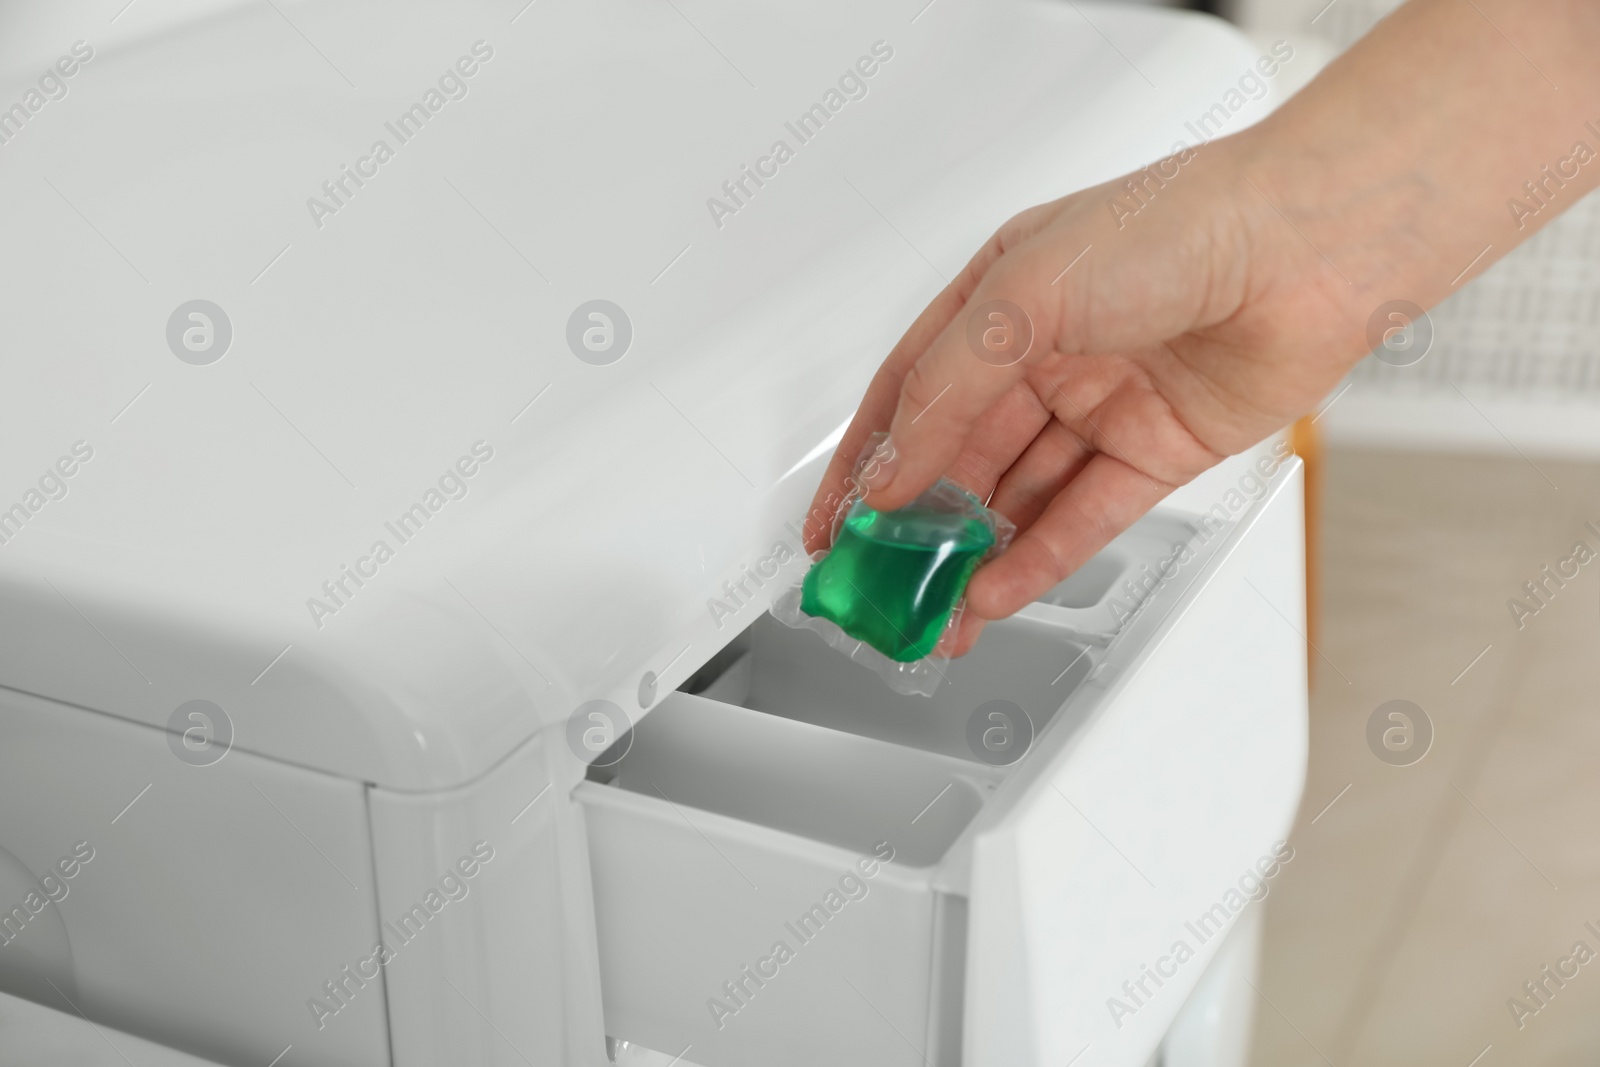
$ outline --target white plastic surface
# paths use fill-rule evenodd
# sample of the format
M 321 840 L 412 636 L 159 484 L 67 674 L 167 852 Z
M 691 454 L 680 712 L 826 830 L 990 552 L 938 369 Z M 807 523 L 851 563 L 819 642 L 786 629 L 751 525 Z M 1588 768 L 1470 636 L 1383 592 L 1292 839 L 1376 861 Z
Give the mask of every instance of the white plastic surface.
M 1011 619 L 989 624 L 990 637 L 945 669 L 946 678 L 932 699 L 891 693 L 870 670 L 850 662 L 806 631 L 792 631 L 765 617 L 751 626 L 748 652 L 704 695 L 723 702 L 966 761 L 976 761 L 967 731 L 974 709 L 994 699 L 1012 702 L 1028 716 L 1035 731 L 1044 728 L 1095 662 L 1084 636 L 1042 612 L 1043 618 Z
M 395 1067 L 427 1067 L 455 1063 L 486 1067 L 525 1067 L 529 1062 L 567 1067 L 603 1067 L 604 1051 L 590 886 L 582 824 L 569 793 L 583 769 L 556 732 L 546 732 L 467 788 L 443 794 L 415 795 L 374 788 L 371 803 L 380 920 L 393 925 L 435 891 L 445 899 L 421 932 L 403 942 L 391 925 L 384 939 L 399 949 L 385 971 Z M 462 878 L 460 864 L 490 850 L 494 858 L 478 865 L 473 877 Z
M 98 1023 L 222 1062 L 266 1064 L 292 1043 L 307 1062 L 372 1067 L 389 1063 L 384 990 L 369 983 L 321 1027 L 307 1005 L 344 966 L 369 953 L 380 932 L 363 786 L 232 750 L 205 767 L 178 759 L 165 732 L 30 696 L 0 691 L 0 914 L 26 904 L 26 883 L 39 884 L 82 841 L 93 856 L 60 885 L 66 893 L 31 918 L 0 950 L 0 988 L 65 1011 L 79 1009 Z
M 1058 1063 L 1092 1044 L 1101 1062 L 1137 1065 L 1152 1053 L 1218 944 L 1190 944 L 1194 957 L 1158 997 L 1130 1019 L 1112 1012 L 1107 1001 L 1148 961 L 1170 951 L 1186 920 L 1203 911 L 1289 827 L 1304 781 L 1306 741 L 1305 669 L 1304 608 L 1303 531 L 1298 460 L 1278 472 L 1273 495 L 1229 536 L 1230 553 L 1182 587 L 1175 582 L 1164 591 L 1178 603 L 1164 618 L 1157 599 L 1118 639 L 1125 663 L 1113 655 L 1077 696 L 1096 708 L 1086 725 L 1065 738 L 1045 733 L 1039 750 L 1021 763 L 999 799 L 1012 801 L 980 816 L 972 861 L 972 901 L 964 1064 Z
M 1191 539 L 1199 554 L 1160 584 L 1097 658 L 1058 690 L 1014 676 L 1017 666 L 1044 678 L 1088 647 L 1068 629 L 1034 617 L 1059 609 L 1043 604 L 989 632 L 995 652 L 951 665 L 967 674 L 945 703 L 894 697 L 806 655 L 809 634 L 760 623 L 734 646 L 723 673 L 698 696 L 674 695 L 603 756 L 576 793 L 587 813 L 608 1034 L 713 1067 L 737 1067 L 749 1057 L 796 1067 L 813 1062 L 1061 1063 L 1090 1043 L 1106 1048 L 1103 1063 L 1144 1064 L 1218 947 L 1196 942 L 1193 961 L 1132 1021 L 1107 1014 L 1107 1001 L 1227 886 L 1230 866 L 1245 868 L 1288 826 L 1303 781 L 1305 645 L 1291 619 L 1303 615 L 1299 462 L 1289 461 L 1266 483 L 1260 501 L 1203 547 L 1180 513 L 1156 513 L 1122 548 L 1122 574 L 1167 557 L 1173 548 L 1157 530 Z M 995 768 L 953 750 L 973 693 L 1006 693 L 1034 705 L 1051 698 L 1032 749 L 1013 767 Z M 859 855 L 888 840 L 897 854 L 862 900 L 893 898 L 891 906 L 843 904 L 816 943 L 845 943 L 762 971 L 759 956 L 798 946 L 790 921 Z M 853 982 L 876 1016 L 835 994 Z M 768 979 L 737 995 L 746 964 Z M 1227 464 L 1230 478 L 1253 469 L 1251 456 Z M 878 1049 L 888 1029 L 912 1038 Z M 785 717 L 748 711 L 720 701 L 735 700 Z M 964 1014 L 965 1032 L 941 1027 Z
M 681 694 L 673 694 L 632 731 L 636 748 L 616 766 L 609 784 L 650 798 L 755 822 L 789 834 L 865 854 L 879 841 L 890 840 L 898 862 L 910 867 L 929 867 L 938 861 L 975 814 L 1000 777 L 985 766 Z
M 1094 644 L 1107 643 L 1129 623 L 1154 590 L 1166 580 L 1162 564 L 1171 559 L 1177 546 L 1194 540 L 1200 527 L 1197 519 L 1188 514 L 1159 511 L 1145 516 L 1113 541 L 1083 567 L 1040 597 L 1038 601 L 1024 610 L 1024 617 L 1068 626 Z M 1225 532 L 1225 524 L 1212 518 L 1202 531 L 1212 538 Z
M 706 1067 L 738 1067 L 749 1062 L 794 1067 L 833 1062 L 909 1067 L 922 1063 L 929 1027 L 929 978 L 933 968 L 935 903 L 927 872 L 887 863 L 866 878 L 856 866 L 864 854 L 783 834 L 746 822 L 591 782 L 579 786 L 590 834 L 607 1032 L 656 1050 L 670 1050 Z M 767 976 L 760 987 L 750 983 L 743 1006 L 726 989 L 747 966 Z M 840 880 L 854 876 L 860 888 L 849 901 Z M 778 963 L 774 948 L 781 940 L 793 958 Z M 711 1001 L 738 1009 L 731 1018 L 718 1012 Z M 829 905 L 829 891 L 843 904 Z
M 1247 906 L 1232 928 L 1162 1042 L 1160 1067 L 1248 1067 L 1260 987 L 1259 968 L 1263 918 L 1261 905 Z
M 0 993 L 0 1067 L 129 1067 L 221 1067 L 215 1061 L 203 1060 L 106 1027 L 100 1027 L 71 1012 L 70 1007 L 59 1012 L 32 1002 Z
M 997 5 L 938 4 L 919 14 L 834 2 L 796 20 L 779 4 L 685 11 L 632 0 L 511 10 L 501 3 L 379 5 L 331 0 L 286 9 L 251 4 L 105 47 L 5 150 L 0 192 L 11 208 L 0 276 L 8 301 L 0 342 L 11 356 L 0 461 L 0 507 L 10 507 L 78 440 L 95 456 L 0 549 L 0 683 L 153 725 L 199 695 L 228 709 L 243 749 L 408 791 L 457 787 L 591 697 L 634 703 L 646 671 L 668 692 L 730 636 L 707 600 L 768 554 L 806 504 L 829 439 L 904 326 L 1008 214 L 1163 156 L 1256 60 L 1242 38 L 1216 21 L 1146 9 L 1027 0 Z M 879 40 L 892 52 L 869 86 L 735 216 L 714 224 L 706 201 Z M 495 51 L 469 85 L 319 229 L 306 203 L 478 40 Z M 231 350 L 212 366 L 188 366 L 168 350 L 164 325 L 179 303 L 201 297 L 220 303 L 234 326 Z M 597 295 L 623 306 L 635 332 L 627 356 L 608 368 L 581 363 L 565 345 L 567 317 Z M 495 455 L 405 543 L 386 530 L 481 440 Z M 381 539 L 395 552 L 327 617 L 309 606 Z M 1267 109 L 1253 101 L 1230 120 L 1237 129 Z M 60 25 L 64 47 L 99 27 Z M 758 615 L 770 586 L 739 611 Z
M 370 984 L 296 1052 L 337 1064 L 393 1062 L 600 1065 L 604 1032 L 664 1046 L 722 982 L 770 948 L 774 927 L 814 906 L 856 860 L 833 812 L 743 809 L 818 838 L 579 778 L 562 723 L 580 701 L 605 696 L 634 710 L 646 671 L 664 697 L 761 613 L 771 581 L 722 617 L 708 603 L 792 534 L 833 437 L 897 334 L 1010 213 L 1158 158 L 1255 63 L 1255 50 L 1214 21 L 1086 3 L 935 4 L 918 14 L 834 2 L 797 19 L 777 4 L 680 11 L 656 3 L 390 5 L 329 3 L 229 6 L 204 21 L 120 36 L 0 156 L 9 237 L 0 254 L 7 383 L 0 429 L 0 509 L 81 439 L 95 455 L 0 548 L 0 684 L 7 811 L 48 800 L 0 840 L 32 872 L 101 823 L 130 835 L 96 859 L 120 863 L 116 894 L 82 885 L 60 910 L 72 959 L 41 953 L 27 978 L 72 971 L 91 1015 L 230 1062 L 267 1063 L 314 1021 L 306 1002 L 481 838 L 498 855 L 390 966 L 382 1002 Z M 1075 981 L 1116 973 L 1193 894 L 1147 899 L 1023 763 L 964 825 L 927 814 L 939 866 L 887 865 L 767 992 L 683 1061 L 742 1067 L 849 1038 L 861 1064 L 986 1063 L 1066 1062 Z M 1275 719 L 1303 714 L 1289 655 L 1259 672 L 1235 724 L 1271 723 L 1251 746 L 1182 718 L 1227 703 L 1261 648 L 1279 648 L 1236 584 L 1169 642 L 1179 650 L 1099 714 L 1045 715 L 1038 756 L 1085 812 L 1116 808 L 1118 837 L 1206 877 L 1293 812 L 1287 775 L 1302 739 Z M 704 200 L 879 39 L 896 50 L 873 83 L 752 203 L 718 229 Z M 470 86 L 334 217 L 312 225 L 304 201 L 479 39 L 496 49 Z M 960 759 L 954 704 L 919 741 L 880 704 L 856 703 L 865 724 L 810 754 L 885 752 L 886 779 L 907 789 Z M 319 627 L 306 604 L 482 440 L 494 456 Z M 191 367 L 169 352 L 163 327 L 175 306 L 198 296 L 225 306 L 236 336 L 221 362 Z M 167 751 L 169 716 L 195 697 L 227 709 L 238 749 L 212 768 L 190 768 Z M 636 334 L 624 360 L 594 368 L 566 350 L 567 316 L 596 295 L 624 305 Z M 1257 583 L 1295 618 L 1297 529 L 1277 525 Z M 794 738 L 840 721 L 791 707 L 766 735 Z M 1174 809 L 1213 820 L 1188 847 L 1164 821 Z M 1127 785 L 1175 766 L 1189 791 Z M 1016 677 L 1018 700 L 1050 701 L 1043 675 Z M 1064 653 L 1093 643 L 1062 630 L 1062 686 L 1081 684 Z M 1146 1032 L 1098 1062 L 1133 1064 Z M 1122 630 L 1124 672 L 1146 649 Z M 688 856 L 665 872 L 642 858 Z

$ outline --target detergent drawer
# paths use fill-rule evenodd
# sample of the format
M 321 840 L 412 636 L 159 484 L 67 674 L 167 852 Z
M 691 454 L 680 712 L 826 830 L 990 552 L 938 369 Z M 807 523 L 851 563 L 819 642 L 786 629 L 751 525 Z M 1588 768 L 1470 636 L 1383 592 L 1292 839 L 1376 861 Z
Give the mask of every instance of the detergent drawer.
M 1090 659 L 1066 630 L 1020 619 L 996 625 L 973 656 L 956 662 L 934 699 L 895 696 L 869 671 L 839 657 L 809 632 L 786 629 L 767 618 L 742 635 L 701 694 L 675 693 L 643 719 L 577 790 L 587 822 L 607 1031 L 612 1036 L 710 1067 L 753 1063 L 913 1065 L 959 1063 L 967 911 L 965 896 L 941 888 L 937 874 L 947 855 L 1012 771 L 1007 754 L 969 745 L 969 723 L 985 700 L 1001 700 L 1013 719 L 1019 709 L 1037 725 L 1021 727 L 1020 741 L 1049 724 Z
M 840 655 L 810 632 L 787 628 L 768 614 L 751 626 L 700 674 L 690 678 L 682 688 L 725 703 L 952 758 L 997 767 L 1010 766 L 1025 753 L 1038 733 L 1050 724 L 1099 659 L 1093 635 L 1082 634 L 1052 617 L 1004 620 L 990 625 L 973 652 L 940 668 L 944 676 L 932 697 L 896 695 L 869 669 Z M 996 711 L 1013 720 L 1014 732 L 994 731 Z
M 900 697 L 810 634 L 763 619 L 750 626 L 606 752 L 574 791 L 586 817 L 606 1030 L 617 1041 L 708 1067 L 844 1065 L 1000 1065 L 1066 1062 L 1092 1043 L 1098 1063 L 1144 1065 L 1222 940 L 1191 936 L 1184 923 L 1209 911 L 1287 828 L 1303 781 L 1305 638 L 1291 620 L 1303 616 L 1298 468 L 1285 470 L 1249 519 L 1202 537 L 1186 512 L 1160 512 L 1112 546 L 1101 574 L 989 627 L 973 653 L 953 663 L 933 699 Z M 1182 967 L 1155 996 L 1108 1015 L 1123 982 L 1188 938 Z

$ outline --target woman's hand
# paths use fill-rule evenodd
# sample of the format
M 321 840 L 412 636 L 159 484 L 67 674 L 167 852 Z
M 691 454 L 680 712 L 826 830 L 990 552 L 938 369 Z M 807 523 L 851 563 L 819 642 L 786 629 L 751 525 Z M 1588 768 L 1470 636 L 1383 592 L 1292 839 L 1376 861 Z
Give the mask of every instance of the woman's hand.
M 1010 615 L 1063 579 L 1173 489 L 1224 458 L 1265 438 L 1317 402 L 1364 349 L 1364 319 L 1343 279 L 1276 211 L 1246 169 L 1247 142 L 1237 139 L 1206 146 L 1135 175 L 1143 205 L 1121 180 L 1025 211 L 1005 224 L 908 330 L 876 375 L 819 488 L 817 504 L 841 489 L 868 434 L 887 428 L 895 455 L 867 480 L 869 504 L 886 510 L 903 506 L 944 473 L 1017 523 L 1019 535 L 1009 551 L 973 577 L 958 654 L 970 648 L 983 621 Z M 812 529 L 807 548 L 825 547 L 827 532 Z M 1031 346 L 1019 361 L 1016 346 L 1031 331 Z
M 897 509 L 943 474 L 968 487 L 1017 524 L 1020 534 L 1008 552 L 973 576 L 956 653 L 969 650 L 984 620 L 1008 616 L 1067 576 L 1175 487 L 1273 433 L 1314 406 L 1372 345 L 1369 324 L 1383 304 L 1400 299 L 1428 308 L 1525 239 L 1600 182 L 1600 163 L 1578 165 L 1578 138 L 1600 151 L 1600 63 L 1600 4 L 1585 0 L 1529 5 L 1519 0 L 1411 0 L 1265 122 L 1115 181 L 1029 210 L 1008 221 L 913 324 L 877 373 L 819 488 L 807 528 L 807 549 L 826 547 L 829 517 L 869 433 L 888 430 L 894 453 L 866 481 L 872 506 Z M 1542 192 L 1537 211 L 1527 205 L 1533 182 Z

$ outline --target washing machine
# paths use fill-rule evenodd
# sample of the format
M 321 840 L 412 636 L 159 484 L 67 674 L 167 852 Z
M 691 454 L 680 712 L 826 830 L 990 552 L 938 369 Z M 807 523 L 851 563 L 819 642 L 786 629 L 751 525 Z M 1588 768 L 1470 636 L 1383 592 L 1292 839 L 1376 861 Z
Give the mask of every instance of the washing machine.
M 1272 106 L 1267 66 L 1287 63 L 1206 16 L 1084 0 L 791 5 L 628 0 L 377 4 L 337 0 L 206 5 L 143 3 L 7 9 L 1 109 L 0 389 L 0 982 L 17 1051 L 37 1007 L 107 1057 L 126 1039 L 188 1061 L 259 1067 L 1001 1065 L 1242 1063 L 1260 897 L 1284 866 L 1306 758 L 1304 548 L 1299 461 L 1273 440 L 1185 486 L 1036 604 L 991 627 L 929 697 L 898 696 L 866 669 L 766 613 L 807 566 L 798 531 L 818 479 L 873 371 L 907 324 L 1011 213 L 1245 126 Z

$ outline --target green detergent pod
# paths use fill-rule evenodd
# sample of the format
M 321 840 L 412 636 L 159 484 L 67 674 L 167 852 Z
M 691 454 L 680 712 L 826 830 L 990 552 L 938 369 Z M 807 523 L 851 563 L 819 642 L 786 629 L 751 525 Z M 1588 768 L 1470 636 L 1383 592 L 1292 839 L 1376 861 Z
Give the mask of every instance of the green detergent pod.
M 1015 530 L 1011 523 L 954 482 L 942 479 L 907 506 L 892 512 L 878 512 L 854 494 L 836 521 L 833 548 L 819 555 L 799 586 L 777 598 L 772 614 L 787 625 L 815 630 L 834 647 L 877 671 L 897 691 L 931 696 L 948 658 L 937 653 L 941 639 L 956 625 L 966 585 L 979 564 L 1005 550 Z M 862 461 L 869 464 L 884 435 L 876 435 Z
M 878 512 L 858 500 L 850 508 L 831 551 L 811 568 L 803 580 L 801 608 L 806 614 L 830 620 L 851 637 L 863 641 L 896 662 L 911 661 L 931 655 L 980 560 L 996 542 L 993 529 L 983 521 L 963 514 L 941 511 L 921 501 L 893 512 Z

